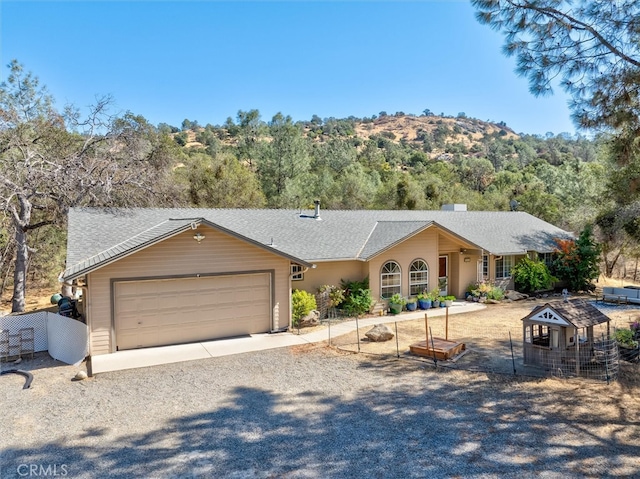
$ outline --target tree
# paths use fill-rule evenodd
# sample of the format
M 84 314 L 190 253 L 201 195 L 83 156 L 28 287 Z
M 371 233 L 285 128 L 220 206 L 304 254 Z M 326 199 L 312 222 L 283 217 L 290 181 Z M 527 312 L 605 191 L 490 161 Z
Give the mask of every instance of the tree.
M 62 114 L 53 108 L 53 99 L 35 77 L 15 60 L 9 64 L 10 74 L 0 86 L 0 206 L 10 219 L 15 248 L 14 281 L 12 312 L 24 312 L 27 275 L 30 254 L 36 251 L 29 243 L 29 235 L 43 226 L 64 224 L 68 208 L 76 206 L 120 206 L 133 204 L 140 206 L 155 202 L 172 201 L 173 194 L 162 194 L 163 188 L 169 188 L 166 173 L 170 150 L 157 136 L 156 129 L 140 117 L 128 113 L 121 118 L 110 116 L 108 110 L 111 98 L 99 98 L 84 118 L 74 107 L 67 107 Z
M 565 240 L 557 239 L 556 258 L 552 264 L 552 273 L 560 280 L 566 282 L 572 291 L 592 291 L 594 288 L 593 281 L 597 279 L 600 273 L 599 262 L 601 251 L 600 245 L 596 243 L 594 239 L 591 225 L 587 225 L 580 234 L 578 240 Z
M 254 160 L 260 156 L 262 151 L 262 146 L 260 139 L 265 130 L 265 124 L 261 121 L 259 111 L 255 109 L 247 111 L 238 110 L 237 119 L 238 123 L 237 130 L 231 124 L 230 135 L 232 130 L 238 135 L 238 159 L 241 161 L 247 161 L 252 168 Z M 227 119 L 228 124 L 230 119 Z
M 308 172 L 310 161 L 307 145 L 300 126 L 293 123 L 291 117 L 277 113 L 269 123 L 268 127 L 272 140 L 265 146 L 262 157 L 258 166 L 258 174 L 268 201 L 271 207 L 281 207 L 288 206 L 283 203 L 285 189 L 289 181 Z
M 206 208 L 262 208 L 267 203 L 254 173 L 242 164 L 229 153 L 218 154 L 213 157 L 202 153 L 193 153 L 186 162 L 185 167 L 178 169 L 177 174 L 184 178 L 188 184 L 186 188 L 190 204 L 197 207 Z
M 571 95 L 572 118 L 578 126 L 589 129 L 601 129 L 611 134 L 609 148 L 618 168 L 619 175 L 612 182 L 623 181 L 624 196 L 617 195 L 616 201 L 637 197 L 640 193 L 640 72 L 640 3 L 635 0 L 482 0 L 471 0 L 477 9 L 476 18 L 483 23 L 505 34 L 504 53 L 517 58 L 516 72 L 528 78 L 531 92 L 537 95 L 551 94 L 553 82 L 559 81 L 562 88 Z
M 638 89 L 640 82 L 640 4 L 633 0 L 495 0 L 471 0 L 477 10 L 476 16 L 479 21 L 505 34 L 504 53 L 517 59 L 517 73 L 528 78 L 531 92 L 538 96 L 553 92 L 552 83 L 560 79 L 561 85 L 573 98 L 572 106 L 574 118 L 579 125 L 587 128 L 605 126 L 618 129 L 627 125 L 639 126 L 640 108 Z

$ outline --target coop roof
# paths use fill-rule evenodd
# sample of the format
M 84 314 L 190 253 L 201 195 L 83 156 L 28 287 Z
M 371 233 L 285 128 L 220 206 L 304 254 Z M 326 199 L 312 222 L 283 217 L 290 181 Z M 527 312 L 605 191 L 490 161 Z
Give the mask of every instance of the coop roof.
M 598 325 L 610 321 L 610 318 L 603 313 L 590 302 L 579 299 L 575 299 L 566 302 L 562 301 L 551 302 L 534 308 L 523 320 L 535 321 L 543 311 L 548 310 L 577 328 L 583 328 Z

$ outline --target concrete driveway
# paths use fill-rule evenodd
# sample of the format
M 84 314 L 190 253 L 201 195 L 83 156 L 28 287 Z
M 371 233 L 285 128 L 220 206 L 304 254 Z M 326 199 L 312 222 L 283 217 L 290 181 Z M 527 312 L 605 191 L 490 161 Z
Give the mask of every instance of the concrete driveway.
M 337 321 L 330 327 L 309 333 L 302 329 L 300 335 L 289 332 L 270 334 L 255 334 L 244 337 L 160 347 L 121 351 L 111 354 L 92 357 L 90 372 L 92 374 L 166 364 L 185 361 L 198 360 L 243 353 L 318 342 L 328 340 L 330 336 L 335 337 L 354 331 L 357 327 L 364 328 L 370 328 L 373 324 L 407 321 L 424 317 L 425 311 L 413 311 L 393 316 L 367 317 L 356 320 Z M 455 302 L 449 309 L 449 315 L 473 312 L 486 307 L 481 304 L 461 301 Z M 429 316 L 442 316 L 446 314 L 446 308 L 435 308 L 428 311 Z

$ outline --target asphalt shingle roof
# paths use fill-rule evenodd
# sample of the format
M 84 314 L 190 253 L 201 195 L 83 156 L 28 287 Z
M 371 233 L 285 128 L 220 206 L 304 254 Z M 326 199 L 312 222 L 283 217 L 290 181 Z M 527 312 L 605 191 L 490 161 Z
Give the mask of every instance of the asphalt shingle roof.
M 534 316 L 542 309 L 549 308 L 556 312 L 557 315 L 565 319 L 578 328 L 583 328 L 597 325 L 611 320 L 603 313 L 592 304 L 582 299 L 577 299 L 565 302 L 561 301 L 557 301 L 538 306 L 528 315 L 523 320 Z
M 202 220 L 287 256 L 310 263 L 331 260 L 366 259 L 425 228 L 440 226 L 491 254 L 518 254 L 526 251 L 551 252 L 554 248 L 554 238 L 571 236 L 571 234 L 524 212 L 348 210 L 322 210 L 319 219 L 313 218 L 313 212 L 294 210 L 170 208 L 128 209 L 72 208 L 69 213 L 68 233 L 67 268 L 63 276 L 68 279 L 78 276 L 81 271 L 96 268 L 122 255 L 183 231 L 193 220 Z
M 400 242 L 405 239 L 415 234 L 433 223 L 429 221 L 383 221 L 375 224 L 374 228 L 359 255 L 359 258 L 368 259 Z

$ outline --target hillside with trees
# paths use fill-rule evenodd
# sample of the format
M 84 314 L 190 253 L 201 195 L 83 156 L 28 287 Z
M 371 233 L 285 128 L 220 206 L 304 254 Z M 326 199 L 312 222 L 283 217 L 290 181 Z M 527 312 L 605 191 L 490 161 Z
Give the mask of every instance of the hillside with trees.
M 576 233 L 593 222 L 605 255 L 603 263 L 606 274 L 628 274 L 620 268 L 640 257 L 640 249 L 632 230 L 620 229 L 619 217 L 611 213 L 620 202 L 619 190 L 623 187 L 610 146 L 612 135 L 606 133 L 593 137 L 548 134 L 544 136 L 516 133 L 503 122 L 481 121 L 459 113 L 454 116 L 436 115 L 426 108 L 419 114 L 381 112 L 368 118 L 318 118 L 296 121 L 282 112 L 264 120 L 258 110 L 240 111 L 218 126 L 185 119 L 179 127 L 163 123 L 153 126 L 143 116 L 129 112 L 115 117 L 110 111 L 110 98 L 103 98 L 84 115 L 70 107 L 59 110 L 45 88 L 17 62 L 11 62 L 9 78 L 0 88 L 0 203 L 5 214 L 0 225 L 0 278 L 4 298 L 12 297 L 14 311 L 24 307 L 24 286 L 57 288 L 55 279 L 64 266 L 66 233 L 65 218 L 70 206 L 177 206 L 241 208 L 309 208 L 317 198 L 328 209 L 440 209 L 443 203 L 466 203 L 470 210 L 522 210 Z

